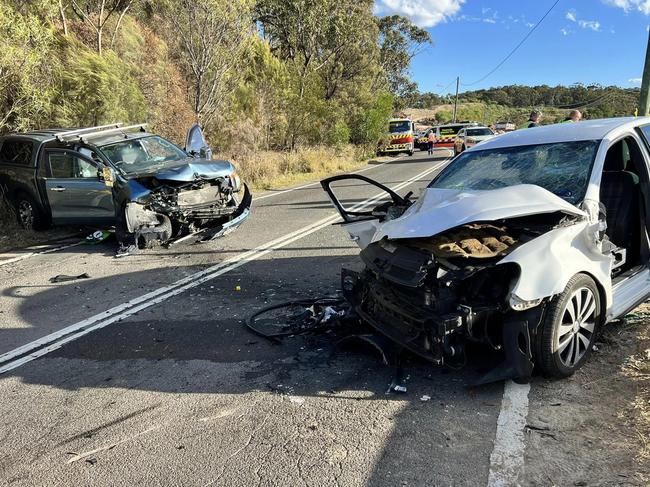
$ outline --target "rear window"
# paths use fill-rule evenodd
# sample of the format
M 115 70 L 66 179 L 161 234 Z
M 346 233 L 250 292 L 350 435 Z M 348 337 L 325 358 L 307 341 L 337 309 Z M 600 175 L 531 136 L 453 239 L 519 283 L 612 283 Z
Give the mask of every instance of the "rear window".
M 493 135 L 493 132 L 488 128 L 479 128 L 477 129 L 468 129 L 467 131 L 467 135 L 470 136 L 484 136 Z
M 30 141 L 16 140 L 9 139 L 2 142 L 2 146 L 0 148 L 0 162 L 29 166 L 32 161 L 33 144 Z

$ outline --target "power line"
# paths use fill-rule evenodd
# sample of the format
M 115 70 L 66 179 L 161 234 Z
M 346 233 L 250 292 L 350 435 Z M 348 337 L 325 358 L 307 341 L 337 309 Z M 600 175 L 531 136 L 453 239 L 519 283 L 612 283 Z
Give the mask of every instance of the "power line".
M 561 0 L 556 0 L 553 4 L 548 10 L 540 19 L 529 31 L 517 45 L 511 50 L 507 56 L 490 71 L 484 76 L 478 80 L 471 83 L 461 83 L 465 86 L 471 86 L 479 83 L 483 81 L 490 76 L 500 68 L 525 42 L 539 26 L 557 5 Z

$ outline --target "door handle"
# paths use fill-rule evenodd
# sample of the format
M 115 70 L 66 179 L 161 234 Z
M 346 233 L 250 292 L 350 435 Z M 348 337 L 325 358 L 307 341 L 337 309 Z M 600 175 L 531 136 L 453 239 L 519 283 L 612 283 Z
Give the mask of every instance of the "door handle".
M 60 192 L 66 191 L 66 188 L 64 187 L 58 186 L 56 187 L 50 188 L 51 191 Z

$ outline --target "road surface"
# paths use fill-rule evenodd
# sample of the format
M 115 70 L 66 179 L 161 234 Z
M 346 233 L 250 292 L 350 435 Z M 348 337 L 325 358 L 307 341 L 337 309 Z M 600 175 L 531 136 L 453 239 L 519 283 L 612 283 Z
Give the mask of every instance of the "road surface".
M 495 384 L 476 388 L 468 387 L 480 372 L 480 364 L 457 372 L 421 365 L 409 367 L 408 394 L 385 394 L 393 373 L 372 354 L 334 349 L 326 339 L 291 338 L 276 346 L 245 331 L 241 320 L 270 303 L 336 293 L 341 266 L 359 266 L 358 249 L 339 226 L 331 225 L 338 219 L 320 185 L 312 184 L 285 191 L 273 191 L 257 195 L 251 219 L 235 232 L 215 242 L 153 250 L 125 259 L 113 259 L 115 244 L 79 245 L 0 264 L 0 440 L 0 482 L 9 485 L 164 485 L 247 486 L 251 485 L 378 486 L 413 485 L 506 485 L 523 472 L 523 429 L 528 409 L 528 386 Z M 424 187 L 447 161 L 444 157 L 419 154 L 365 167 L 362 173 L 404 193 Z M 353 182 L 341 189 L 347 203 L 363 202 L 376 196 L 377 189 Z M 51 276 L 89 274 L 89 279 L 51 285 Z

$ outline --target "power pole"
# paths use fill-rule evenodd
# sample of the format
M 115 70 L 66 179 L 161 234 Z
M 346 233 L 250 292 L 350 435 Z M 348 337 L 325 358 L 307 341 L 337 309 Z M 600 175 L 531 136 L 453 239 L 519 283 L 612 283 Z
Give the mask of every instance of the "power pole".
M 453 122 L 456 123 L 457 119 L 457 106 L 458 102 L 459 82 L 460 77 L 457 77 L 456 84 L 456 90 L 454 106 L 453 117 Z M 650 44 L 650 39 L 649 42 Z
M 647 116 L 650 112 L 650 32 L 647 46 L 645 62 L 642 81 L 640 96 L 639 107 L 639 116 Z

